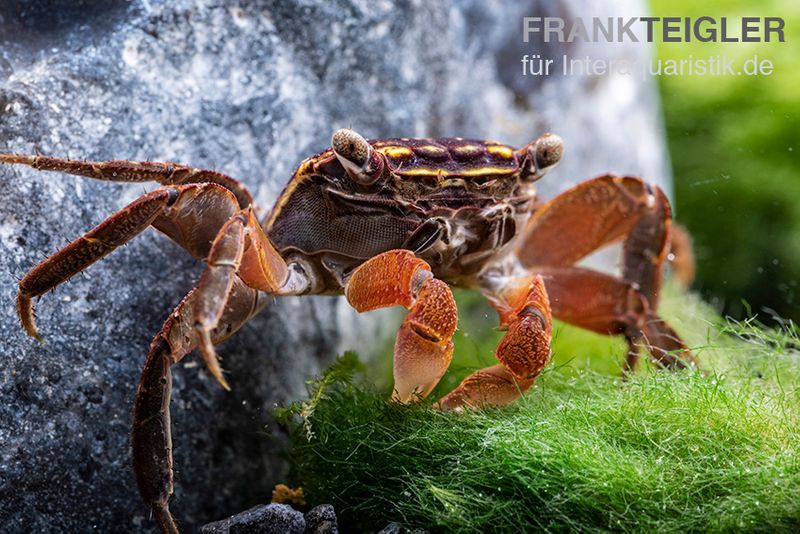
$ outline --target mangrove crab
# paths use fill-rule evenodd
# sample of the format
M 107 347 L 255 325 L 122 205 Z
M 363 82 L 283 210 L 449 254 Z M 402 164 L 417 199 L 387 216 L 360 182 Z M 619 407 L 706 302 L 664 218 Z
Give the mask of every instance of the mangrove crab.
M 136 395 L 132 439 L 134 466 L 141 495 L 150 504 L 163 532 L 178 531 L 167 506 L 173 490 L 170 417 L 171 366 L 197 347 L 212 376 L 228 388 L 213 347 L 237 331 L 275 296 L 319 294 L 342 295 L 359 312 L 399 305 L 409 310 L 398 332 L 394 352 L 394 398 L 403 403 L 428 395 L 450 364 L 458 313 L 449 285 L 479 289 L 497 311 L 505 335 L 496 350 L 497 364 L 474 372 L 436 404 L 442 409 L 509 403 L 528 390 L 550 360 L 551 316 L 602 334 L 624 334 L 629 347 L 625 367 L 632 369 L 642 348 L 660 365 L 671 368 L 694 365 L 693 357 L 673 329 L 656 314 L 662 271 L 670 243 L 671 212 L 665 193 L 636 177 L 605 175 L 581 183 L 545 203 L 536 197 L 534 183 L 561 160 L 563 140 L 547 133 L 519 150 L 498 142 L 452 138 L 367 140 L 350 129 L 333 133 L 331 147 L 301 162 L 265 220 L 257 220 L 249 191 L 238 181 L 220 173 L 173 163 L 117 161 L 95 162 L 0 153 L 0 161 L 117 182 L 158 182 L 162 186 L 142 196 L 33 268 L 19 283 L 17 308 L 25 332 L 40 340 L 34 321 L 32 299 L 49 291 L 152 226 L 207 264 L 197 284 L 171 313 L 151 344 Z M 622 240 L 624 252 L 620 277 L 575 265 L 598 248 Z

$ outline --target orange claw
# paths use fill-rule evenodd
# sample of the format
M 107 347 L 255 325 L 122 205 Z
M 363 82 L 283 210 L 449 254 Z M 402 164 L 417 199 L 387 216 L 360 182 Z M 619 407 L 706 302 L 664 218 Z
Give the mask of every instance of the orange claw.
M 457 326 L 457 313 L 450 289 L 443 281 L 429 277 L 423 284 L 415 303 L 406 317 L 397 335 L 394 355 L 394 373 L 395 381 L 393 398 L 401 402 L 410 402 L 415 396 L 426 397 L 439 381 L 450 364 L 454 347 L 451 339 Z
M 549 360 L 549 354 L 551 331 L 551 309 L 544 283 L 540 276 L 517 279 L 504 287 L 497 296 L 489 296 L 490 303 L 498 311 L 501 327 L 508 331 L 496 349 L 496 357 L 518 378 L 529 378 L 537 375 Z
M 542 278 L 536 276 L 516 279 L 500 290 L 499 294 L 489 296 L 490 303 L 497 309 L 502 327 L 508 330 L 494 353 L 501 364 L 478 370 L 465 378 L 459 386 L 439 402 L 441 409 L 454 409 L 466 406 L 497 405 L 509 403 L 516 399 L 529 388 L 550 360 L 551 312 L 549 301 Z
M 359 313 L 389 306 L 400 305 L 409 308 L 413 305 L 416 293 L 427 278 L 433 277 L 429 265 L 407 250 L 393 250 L 381 254 L 367 261 L 354 271 L 345 289 L 345 294 L 348 301 Z
M 433 278 L 427 278 L 420 289 L 415 302 L 410 309 L 410 313 L 405 318 L 403 326 L 407 327 L 421 337 L 437 343 L 449 340 L 453 335 L 457 326 L 457 315 L 454 308 L 452 292 L 444 281 Z
M 507 404 L 516 400 L 534 383 L 535 379 L 517 379 L 503 364 L 497 364 L 474 372 L 464 379 L 460 385 L 437 403 L 437 407 L 442 410 L 461 410 L 465 408 L 475 408 L 483 406 L 497 406 Z
M 451 340 L 457 325 L 457 312 L 452 293 L 446 283 L 433 277 L 428 264 L 407 250 L 392 250 L 379 255 L 367 261 L 354 271 L 345 289 L 345 293 L 349 302 L 357 311 L 362 312 L 400 304 L 410 310 L 397 334 L 394 353 L 395 400 L 406 402 L 428 395 L 438 382 L 446 370 L 452 358 L 453 344 Z

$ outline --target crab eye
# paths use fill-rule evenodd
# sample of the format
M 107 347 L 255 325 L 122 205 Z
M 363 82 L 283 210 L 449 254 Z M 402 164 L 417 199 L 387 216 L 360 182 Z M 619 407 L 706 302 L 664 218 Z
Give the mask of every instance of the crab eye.
M 528 145 L 527 150 L 528 154 L 527 179 L 537 180 L 541 177 L 559 162 L 563 154 L 564 148 L 564 143 L 562 138 L 556 134 L 546 133 L 532 143 Z
M 338 160 L 342 165 L 347 173 L 353 180 L 362 185 L 370 185 L 376 182 L 383 173 L 384 163 L 382 154 L 374 151 L 368 141 L 353 130 L 345 129 L 340 129 L 333 134 L 331 144 L 333 150 Z

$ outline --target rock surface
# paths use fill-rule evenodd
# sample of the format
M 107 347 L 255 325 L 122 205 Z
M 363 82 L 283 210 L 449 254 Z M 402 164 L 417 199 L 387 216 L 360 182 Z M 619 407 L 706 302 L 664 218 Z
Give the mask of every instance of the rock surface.
M 417 528 L 411 529 L 404 527 L 396 522 L 392 522 L 377 533 L 380 534 L 427 534 L 426 530 Z
M 229 518 L 204 525 L 200 530 L 200 534 L 303 534 L 307 531 L 306 520 L 301 512 L 295 510 L 288 504 L 273 504 L 257 506 L 235 515 Z
M 339 534 L 334 506 L 327 504 L 316 506 L 304 515 L 287 504 L 273 504 L 256 506 L 225 519 L 206 524 L 199 529 L 201 534 Z
M 326 146 L 333 129 L 351 125 L 369 137 L 451 135 L 498 138 L 520 146 L 548 128 L 560 133 L 569 144 L 563 165 L 541 184 L 547 194 L 605 170 L 640 173 L 664 184 L 668 174 L 653 87 L 631 77 L 521 77 L 519 58 L 524 53 L 562 54 L 557 46 L 521 42 L 521 15 L 591 15 L 587 0 L 488 3 L 476 0 L 456 3 L 289 0 L 243 2 L 82 0 L 69 7 L 54 0 L 0 0 L 0 151 L 96 159 L 171 160 L 216 169 L 245 181 L 261 206 L 269 207 L 301 158 Z M 15 280 L 46 256 L 140 194 L 142 186 L 111 184 L 24 169 L 0 168 L 0 333 L 0 523 L 6 531 L 151 531 L 148 508 L 138 499 L 131 465 L 128 435 L 135 387 L 148 344 L 171 309 L 195 282 L 201 266 L 169 241 L 150 231 L 39 302 L 39 325 L 48 343 L 40 345 L 22 334 L 14 314 Z M 359 318 L 338 298 L 280 299 L 220 349 L 234 392 L 224 393 L 192 356 L 176 367 L 172 409 L 175 440 L 176 494 L 172 508 L 187 530 L 258 503 L 286 474 L 278 451 L 285 441 L 269 421 L 273 404 L 304 394 L 304 380 L 324 367 L 340 349 L 355 348 L 366 355 L 385 327 L 373 315 Z M 643 13 L 638 1 L 605 2 L 614 16 Z M 647 50 L 623 45 L 607 52 L 643 58 Z
M 339 534 L 337 517 L 333 506 L 329 504 L 323 504 L 315 507 L 305 514 L 306 528 L 305 534 Z

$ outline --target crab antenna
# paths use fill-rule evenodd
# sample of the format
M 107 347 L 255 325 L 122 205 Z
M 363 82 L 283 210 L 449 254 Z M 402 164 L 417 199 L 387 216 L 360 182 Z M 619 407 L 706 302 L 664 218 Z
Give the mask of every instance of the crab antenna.
M 353 180 L 362 185 L 370 185 L 374 183 L 381 177 L 385 166 L 383 156 L 374 150 L 366 139 L 351 129 L 339 129 L 332 135 L 331 146 L 337 158 L 347 173 Z

